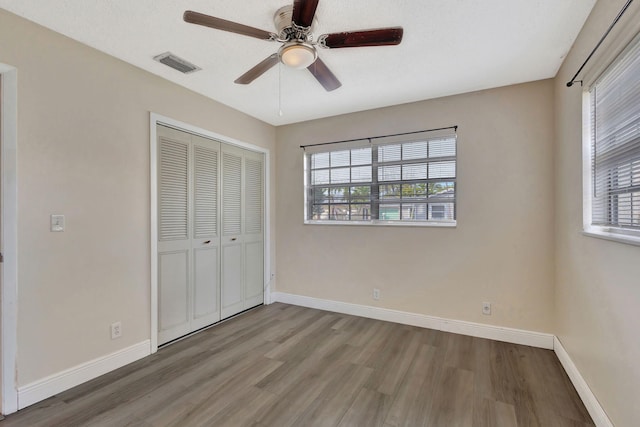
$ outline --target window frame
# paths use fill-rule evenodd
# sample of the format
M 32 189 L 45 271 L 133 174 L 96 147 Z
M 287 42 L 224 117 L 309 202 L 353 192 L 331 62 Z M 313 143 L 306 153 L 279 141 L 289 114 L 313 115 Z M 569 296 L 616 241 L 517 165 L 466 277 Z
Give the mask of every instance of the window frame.
M 620 38 L 617 42 L 617 47 L 615 55 L 610 55 L 598 62 L 592 71 L 590 79 L 586 79 L 582 94 L 582 118 L 583 123 L 582 132 L 583 216 L 583 235 L 622 243 L 640 246 L 640 229 L 593 224 L 593 197 L 595 174 L 594 167 L 592 134 L 593 130 L 592 101 L 591 90 L 601 79 L 604 75 L 623 59 L 629 51 L 640 44 L 640 32 L 627 39 L 625 44 Z
M 304 224 L 313 225 L 337 225 L 411 227 L 439 227 L 452 228 L 457 226 L 458 194 L 458 144 L 456 131 L 443 134 L 427 136 L 422 139 L 414 139 L 408 138 L 401 140 L 379 144 L 369 142 L 365 145 L 345 146 L 339 146 L 329 149 L 303 153 L 304 175 Z M 312 169 L 311 160 L 312 155 L 322 152 L 333 152 L 353 149 L 371 147 L 371 180 L 366 182 L 359 182 L 319 184 L 315 187 L 347 187 L 351 194 L 351 187 L 369 186 L 369 201 L 363 204 L 369 205 L 369 220 L 362 220 L 310 219 L 310 212 L 314 207 L 311 180 L 311 171 L 322 168 Z M 380 207 L 395 203 L 390 201 L 384 202 L 379 198 L 380 188 L 384 185 L 409 185 L 419 181 L 428 184 L 432 182 L 439 182 L 454 183 L 454 195 L 449 199 L 437 198 L 432 202 L 427 201 L 428 191 L 423 199 L 403 199 L 399 197 L 396 204 L 400 205 L 400 212 L 403 204 L 421 203 L 425 204 L 426 217 L 429 218 L 430 207 L 432 203 L 436 205 L 447 203 L 453 203 L 453 220 L 439 220 L 435 219 L 415 220 L 393 220 L 374 218 L 380 211 Z M 378 158 L 379 147 L 415 142 L 442 139 L 450 137 L 454 139 L 455 154 L 451 156 L 444 156 L 441 161 L 438 157 L 427 157 L 415 160 L 402 159 L 394 162 L 380 162 Z M 407 165 L 413 163 L 431 163 L 454 160 L 455 170 L 455 178 L 439 178 L 408 180 L 402 180 L 402 175 L 399 181 L 378 181 L 378 169 L 380 165 L 396 164 Z M 343 203 L 336 204 L 348 205 L 351 213 L 351 197 L 350 193 Z M 348 168 L 361 166 L 349 164 Z

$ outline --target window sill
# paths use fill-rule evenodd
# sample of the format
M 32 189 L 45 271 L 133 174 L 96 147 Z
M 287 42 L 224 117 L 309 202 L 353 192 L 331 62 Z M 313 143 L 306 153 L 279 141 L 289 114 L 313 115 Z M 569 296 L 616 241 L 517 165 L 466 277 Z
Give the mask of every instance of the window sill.
M 458 225 L 456 221 L 444 222 L 415 222 L 383 221 L 379 220 L 373 221 L 348 221 L 326 220 L 308 220 L 304 221 L 304 225 L 328 225 L 351 226 L 371 226 L 410 227 L 425 227 L 448 228 L 454 228 Z
M 622 233 L 606 231 L 606 229 L 596 228 L 585 228 L 582 233 L 583 235 L 596 238 L 637 246 L 640 246 L 640 233 L 636 234 L 622 234 Z

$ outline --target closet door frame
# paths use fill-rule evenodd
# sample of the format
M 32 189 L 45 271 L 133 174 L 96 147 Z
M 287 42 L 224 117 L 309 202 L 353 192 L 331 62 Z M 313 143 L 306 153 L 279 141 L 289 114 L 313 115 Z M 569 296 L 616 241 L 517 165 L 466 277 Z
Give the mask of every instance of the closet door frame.
M 269 224 L 270 220 L 270 153 L 268 149 L 241 141 L 222 135 L 167 117 L 151 112 L 150 117 L 150 197 L 151 225 L 150 229 L 151 269 L 150 309 L 151 313 L 150 324 L 150 353 L 156 353 L 158 348 L 158 227 L 158 217 L 157 204 L 158 188 L 157 184 L 158 174 L 157 164 L 158 160 L 157 126 L 162 125 L 206 138 L 218 140 L 223 143 L 264 154 L 264 215 L 263 219 L 264 241 L 263 277 L 264 283 L 264 305 L 271 304 L 271 261 L 270 245 L 271 241 Z

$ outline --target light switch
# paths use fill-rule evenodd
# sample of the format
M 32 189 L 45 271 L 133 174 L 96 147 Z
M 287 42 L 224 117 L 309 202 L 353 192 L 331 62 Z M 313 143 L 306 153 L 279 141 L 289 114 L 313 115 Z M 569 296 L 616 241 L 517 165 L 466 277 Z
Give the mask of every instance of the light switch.
M 65 219 L 64 215 L 60 215 L 52 214 L 51 217 L 51 232 L 63 232 L 65 227 Z

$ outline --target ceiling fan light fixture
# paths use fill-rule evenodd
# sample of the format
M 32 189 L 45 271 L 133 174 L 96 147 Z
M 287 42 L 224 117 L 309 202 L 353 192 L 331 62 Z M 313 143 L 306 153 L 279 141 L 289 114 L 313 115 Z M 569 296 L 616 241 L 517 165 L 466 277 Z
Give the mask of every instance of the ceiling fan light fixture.
M 298 69 L 306 68 L 315 62 L 317 55 L 316 49 L 311 44 L 300 42 L 292 42 L 286 43 L 279 49 L 279 56 L 282 63 L 291 68 Z
M 293 0 L 292 4 L 281 7 L 276 12 L 273 19 L 277 33 L 267 31 L 224 19 L 188 10 L 184 12 L 183 18 L 185 22 L 267 41 L 281 43 L 280 49 L 257 64 L 233 82 L 245 85 L 250 83 L 280 62 L 288 67 L 295 69 L 306 68 L 324 88 L 328 92 L 340 87 L 341 83 L 317 54 L 317 46 L 329 49 L 397 45 L 402 41 L 403 27 L 389 27 L 365 30 L 340 32 L 320 35 L 314 40 L 311 29 L 320 0 Z

